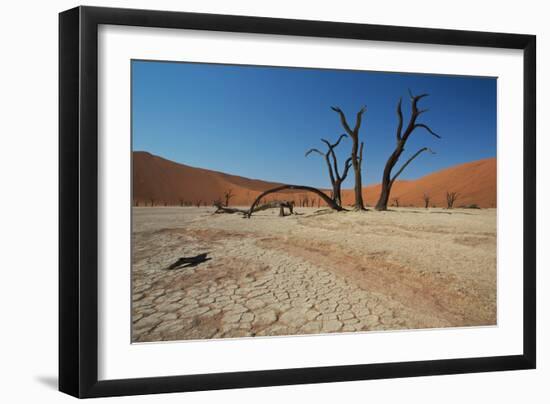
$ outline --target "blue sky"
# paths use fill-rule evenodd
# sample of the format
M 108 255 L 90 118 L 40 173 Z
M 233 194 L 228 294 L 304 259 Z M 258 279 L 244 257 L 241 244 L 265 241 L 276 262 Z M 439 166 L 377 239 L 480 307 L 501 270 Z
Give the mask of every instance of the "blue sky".
M 437 153 L 420 155 L 401 175 L 400 179 L 414 179 L 443 168 L 470 161 L 496 156 L 496 78 L 490 78 L 335 70 L 140 61 L 132 61 L 132 131 L 133 151 L 145 151 L 184 164 L 263 180 L 326 187 L 330 184 L 322 156 L 314 154 L 304 158 L 305 151 L 313 147 L 324 149 L 320 138 L 335 140 L 344 131 L 335 112 L 330 109 L 332 105 L 341 107 L 353 126 L 356 113 L 364 104 L 367 108 L 359 136 L 365 143 L 363 170 L 364 185 L 380 182 L 385 161 L 394 148 L 397 122 L 396 107 L 399 97 L 403 96 L 403 110 L 406 123 L 410 109 L 408 88 L 415 94 L 430 93 L 420 102 L 419 107 L 430 109 L 418 120 L 427 124 L 443 138 L 438 140 L 420 128 L 413 133 L 401 158 L 405 160 L 421 147 L 428 146 Z M 352 140 L 345 138 L 337 149 L 341 164 L 349 154 Z M 351 172 L 343 186 L 352 187 L 353 176 Z

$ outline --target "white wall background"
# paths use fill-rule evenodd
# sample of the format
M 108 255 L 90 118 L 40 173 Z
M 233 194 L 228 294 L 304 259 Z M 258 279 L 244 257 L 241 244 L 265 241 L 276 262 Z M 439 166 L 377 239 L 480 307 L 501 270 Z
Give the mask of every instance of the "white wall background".
M 57 39 L 57 13 L 80 3 L 62 0 L 55 3 L 32 1 L 5 3 L 2 9 L 0 85 L 0 291 L 0 401 L 10 403 L 29 402 L 58 403 L 69 402 L 71 398 L 56 391 L 57 379 Z M 147 403 L 181 402 L 198 403 L 229 402 L 253 403 L 306 402 L 328 403 L 354 401 L 429 403 L 500 402 L 519 402 L 547 403 L 550 398 L 550 351 L 547 343 L 550 339 L 550 277 L 545 269 L 550 263 L 550 234 L 544 228 L 550 224 L 550 217 L 542 202 L 550 198 L 547 175 L 550 169 L 550 160 L 539 152 L 538 173 L 538 341 L 538 370 L 373 381 L 162 395 L 109 399 L 110 402 Z M 87 5 L 142 8 L 280 17 L 442 28 L 529 33 L 538 35 L 538 151 L 550 148 L 550 140 L 543 135 L 550 131 L 550 121 L 544 112 L 550 110 L 550 102 L 546 96 L 550 88 L 550 79 L 545 72 L 550 72 L 550 29 L 545 2 L 529 0 L 517 2 L 466 0 L 451 2 L 424 0 L 363 1 L 313 2 L 300 1 L 208 0 L 189 2 L 158 0 L 154 2 L 113 0 L 109 1 L 89 1 Z

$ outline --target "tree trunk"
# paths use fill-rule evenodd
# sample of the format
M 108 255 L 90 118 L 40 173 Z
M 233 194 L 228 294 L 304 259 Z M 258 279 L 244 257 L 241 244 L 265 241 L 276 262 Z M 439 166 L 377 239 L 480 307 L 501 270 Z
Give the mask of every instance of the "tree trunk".
M 376 204 L 375 209 L 379 211 L 387 210 L 387 207 L 391 191 L 391 188 L 393 184 L 391 178 L 391 172 L 393 168 L 400 156 L 403 150 L 403 146 L 400 142 L 395 150 L 387 161 L 384 169 L 381 187 L 381 191 L 380 196 Z
M 335 184 L 333 188 L 333 192 L 334 198 L 333 196 L 334 201 L 337 205 L 342 206 L 341 187 L 341 183 L 339 184 Z
M 389 182 L 384 181 L 383 180 L 381 193 L 378 201 L 375 207 L 375 209 L 379 211 L 386 210 L 387 210 L 387 207 L 390 195 L 390 187 L 388 183 Z
M 355 201 L 354 208 L 357 210 L 364 210 L 364 204 L 362 194 L 362 183 L 361 166 L 360 161 L 357 156 L 358 150 L 358 141 L 357 137 L 353 137 L 352 158 L 352 163 L 354 171 L 355 182 L 354 189 L 355 197 Z

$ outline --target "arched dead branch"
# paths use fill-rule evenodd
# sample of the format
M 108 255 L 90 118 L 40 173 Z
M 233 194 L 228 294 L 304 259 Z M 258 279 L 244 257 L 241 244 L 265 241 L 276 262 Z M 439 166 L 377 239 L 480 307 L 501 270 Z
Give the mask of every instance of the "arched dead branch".
M 285 190 L 299 190 L 311 192 L 317 195 L 331 208 L 337 211 L 345 210 L 337 204 L 327 195 L 318 189 L 313 187 L 297 185 L 283 185 L 278 187 L 267 190 L 260 194 L 255 200 L 248 211 L 247 217 L 250 218 L 252 213 L 256 211 L 256 206 L 262 198 L 263 198 L 267 195 Z

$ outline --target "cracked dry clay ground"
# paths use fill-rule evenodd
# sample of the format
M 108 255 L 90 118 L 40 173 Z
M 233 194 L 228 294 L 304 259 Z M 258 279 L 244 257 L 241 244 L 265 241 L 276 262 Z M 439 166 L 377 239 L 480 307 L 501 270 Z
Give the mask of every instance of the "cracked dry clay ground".
M 320 212 L 312 208 L 297 209 L 300 215 L 279 218 L 276 210 L 263 212 L 247 220 L 238 215 L 212 215 L 213 208 L 169 207 L 133 208 L 132 340 L 138 342 L 302 334 L 485 325 L 496 325 L 496 210 L 399 209 L 388 212 Z M 207 253 L 210 259 L 196 266 L 169 270 L 165 268 L 181 257 Z

